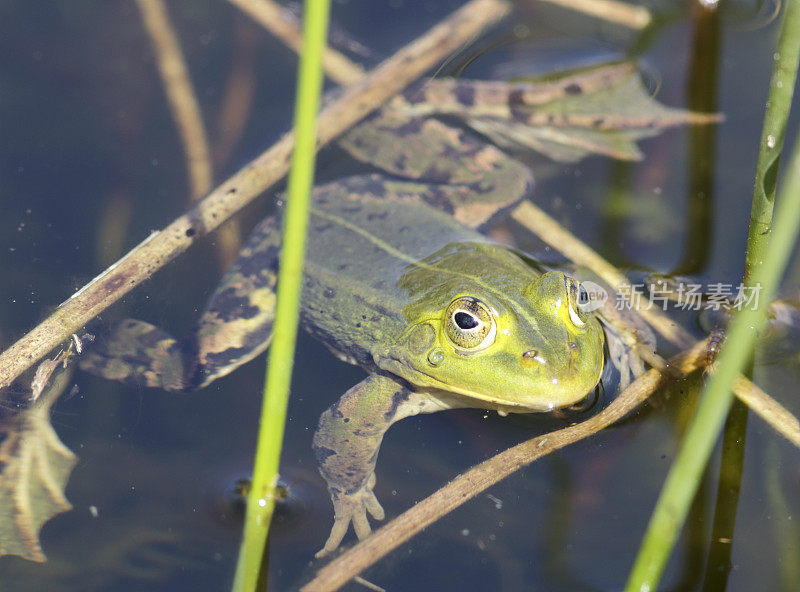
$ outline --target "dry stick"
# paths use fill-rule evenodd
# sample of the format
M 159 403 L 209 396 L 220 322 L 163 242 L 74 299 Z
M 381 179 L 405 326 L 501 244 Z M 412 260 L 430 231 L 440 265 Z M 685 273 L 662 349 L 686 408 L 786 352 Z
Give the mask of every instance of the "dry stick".
M 244 134 L 252 109 L 258 78 L 258 51 L 262 30 L 248 19 L 242 17 L 236 20 L 233 29 L 231 67 L 222 93 L 216 127 L 215 140 L 213 144 L 213 162 L 215 170 L 219 171 L 229 160 Z
M 187 161 L 187 169 L 189 174 L 191 199 L 195 202 L 212 189 L 212 169 L 209 145 L 200 110 L 178 40 L 170 21 L 166 7 L 161 0 L 137 0 L 144 24 L 154 49 L 158 69 L 164 86 L 172 116 L 176 122 Z
M 298 54 L 302 51 L 302 34 L 295 18 L 287 10 L 271 0 L 228 0 L 281 40 Z M 335 50 L 327 48 L 323 54 L 323 69 L 327 76 L 344 85 L 349 85 L 358 82 L 364 77 L 365 73 L 363 69 Z
M 137 0 L 146 30 L 153 46 L 160 74 L 172 116 L 176 123 L 186 157 L 191 201 L 196 202 L 212 189 L 213 168 L 209 144 L 200 109 L 178 38 L 170 21 L 168 12 L 162 0 Z M 222 228 L 217 237 L 217 254 L 220 267 L 226 270 L 235 258 L 239 248 L 239 232 L 234 220 Z
M 299 54 L 302 48 L 302 34 L 295 18 L 290 12 L 272 0 L 228 0 Z M 540 0 L 589 15 L 599 19 L 623 25 L 633 29 L 641 29 L 649 25 L 652 19 L 650 13 L 646 8 L 612 0 Z M 323 68 L 327 76 L 343 85 L 357 83 L 364 74 L 362 68 L 334 49 L 327 48 L 323 60 Z
M 506 450 L 468 470 L 351 549 L 321 569 L 313 580 L 301 588 L 301 592 L 326 592 L 337 589 L 377 560 L 409 539 L 444 514 L 451 511 L 509 475 L 539 458 L 594 434 L 621 419 L 643 402 L 670 378 L 651 368 L 627 388 L 604 410 L 582 423 L 536 437 Z M 708 341 L 704 340 L 669 360 L 670 366 L 685 375 L 706 364 Z
M 563 8 L 581 12 L 595 17 L 633 29 L 643 29 L 651 23 L 652 18 L 649 11 L 645 8 L 614 0 L 539 0 L 556 5 Z
M 69 336 L 185 250 L 200 237 L 210 232 L 287 174 L 294 137 L 289 133 L 213 191 L 192 210 L 176 219 L 162 231 L 156 232 L 66 301 L 50 316 L 0 355 L 0 389 L 9 386 L 13 380 Z M 360 83 L 348 88 L 340 97 L 321 112 L 318 122 L 318 147 L 325 145 L 423 74 L 438 62 L 457 50 L 488 26 L 510 13 L 510 6 L 505 0 L 473 0 L 380 65 Z
M 217 124 L 217 131 L 212 149 L 214 170 L 220 171 L 230 158 L 243 135 L 250 114 L 255 93 L 257 77 L 257 52 L 260 32 L 255 25 L 243 18 L 234 23 L 233 38 L 232 65 L 223 91 Z M 233 264 L 241 246 L 241 228 L 238 220 L 234 218 L 230 220 L 220 229 L 216 241 L 219 246 L 220 267 L 226 271 Z
M 800 420 L 760 388 L 743 375 L 739 375 L 734 381 L 732 389 L 737 398 L 748 406 L 751 410 L 765 421 L 772 427 L 796 446 L 800 448 Z

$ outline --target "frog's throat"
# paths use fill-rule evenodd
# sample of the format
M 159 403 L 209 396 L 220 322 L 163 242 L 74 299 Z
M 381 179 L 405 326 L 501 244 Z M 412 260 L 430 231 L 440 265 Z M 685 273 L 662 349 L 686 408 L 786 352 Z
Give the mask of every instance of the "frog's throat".
M 507 412 L 518 413 L 524 413 L 547 412 L 572 405 L 582 400 L 594 387 L 600 379 L 600 374 L 596 379 L 584 392 L 576 390 L 576 397 L 555 401 L 545 396 L 538 402 L 534 396 L 529 396 L 522 400 L 516 401 L 512 399 L 494 396 L 444 382 L 426 373 L 411 367 L 394 358 L 388 357 L 376 357 L 375 362 L 380 369 L 400 377 L 419 389 L 437 391 L 448 399 L 453 400 L 449 395 L 458 395 L 468 399 L 459 402 L 458 407 L 499 409 Z M 469 404 L 469 399 L 475 404 Z

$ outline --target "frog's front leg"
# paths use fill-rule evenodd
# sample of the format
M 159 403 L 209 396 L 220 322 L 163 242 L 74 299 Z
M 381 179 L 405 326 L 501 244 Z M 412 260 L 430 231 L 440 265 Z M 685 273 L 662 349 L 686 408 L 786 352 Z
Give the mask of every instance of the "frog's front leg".
M 380 521 L 385 515 L 373 491 L 375 480 L 374 470 L 381 442 L 385 432 L 395 422 L 408 416 L 442 410 L 450 406 L 427 394 L 414 391 L 396 380 L 382 375 L 372 375 L 350 389 L 321 416 L 313 444 L 321 473 L 327 482 L 335 512 L 333 527 L 324 547 L 316 556 L 321 557 L 336 549 L 352 523 L 358 539 L 365 539 L 371 532 L 367 512 Z

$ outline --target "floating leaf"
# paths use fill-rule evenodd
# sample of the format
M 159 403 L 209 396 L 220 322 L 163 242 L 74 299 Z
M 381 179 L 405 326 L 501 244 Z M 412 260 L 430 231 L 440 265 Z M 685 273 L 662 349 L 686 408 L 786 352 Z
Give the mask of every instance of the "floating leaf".
M 47 368 L 49 375 L 49 386 L 44 386 L 37 399 L 27 408 L 22 408 L 3 420 L 3 424 L 0 428 L 4 438 L 0 446 L 0 508 L 5 509 L 0 516 L 0 555 L 18 555 L 33 561 L 42 562 L 46 560 L 39 541 L 39 533 L 44 523 L 55 515 L 72 508 L 63 491 L 77 458 L 60 440 L 50 424 L 50 410 L 54 402 L 67 387 L 72 372 L 63 367 L 60 359 L 58 364 Z

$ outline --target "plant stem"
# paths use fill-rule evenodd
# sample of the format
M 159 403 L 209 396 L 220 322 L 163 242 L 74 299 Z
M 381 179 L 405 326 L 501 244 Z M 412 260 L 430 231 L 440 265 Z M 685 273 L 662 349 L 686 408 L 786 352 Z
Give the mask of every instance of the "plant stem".
M 298 54 L 302 51 L 303 44 L 303 36 L 293 15 L 284 7 L 272 0 L 227 0 L 233 5 L 249 16 Z M 326 46 L 323 50 L 323 68 L 327 76 L 341 84 L 345 85 L 354 84 L 361 81 L 366 74 L 362 67 L 334 49 Z
M 322 85 L 321 55 L 326 42 L 329 7 L 329 0 L 306 0 L 304 7 L 304 48 L 300 58 L 294 126 L 296 140 L 288 182 L 288 194 L 284 223 L 275 320 L 268 361 L 252 484 L 248 495 L 244 535 L 233 587 L 235 591 L 250 591 L 256 588 L 276 496 L 275 492 L 293 364 L 301 290 L 307 222 L 315 159 L 316 122 Z
M 756 169 L 754 191 L 748 233 L 744 275 L 745 284 L 754 272 L 766 262 L 765 253 L 770 233 L 773 211 L 778 168 L 784 141 L 786 122 L 791 105 L 797 72 L 800 49 L 800 11 L 797 0 L 787 0 L 782 27 L 776 51 L 774 55 L 775 62 L 770 82 L 769 93 L 767 101 Z
M 155 53 L 156 61 L 172 116 L 178 129 L 186 160 L 191 200 L 195 202 L 212 189 L 212 169 L 209 144 L 198 100 L 193 88 L 185 59 L 181 50 L 179 40 L 170 21 L 166 5 L 162 0 L 137 0 L 137 5 Z
M 727 586 L 728 576 L 732 568 L 731 555 L 743 471 L 748 414 L 748 407 L 739 401 L 734 401 L 726 418 L 723 440 L 714 517 L 708 549 L 703 586 L 702 590 L 725 590 Z
M 700 479 L 732 401 L 731 387 L 739 371 L 749 359 L 758 331 L 766 317 L 767 304 L 774 294 L 795 243 L 800 223 L 800 144 L 796 143 L 782 188 L 775 221 L 772 227 L 772 206 L 777 163 L 794 85 L 800 42 L 800 0 L 790 0 L 786 6 L 765 118 L 764 137 L 772 136 L 773 140 L 767 142 L 762 140 L 747 248 L 745 284 L 757 291 L 759 301 L 757 307 L 745 307 L 734 316 L 726 342 L 719 357 L 718 368 L 707 385 L 695 416 L 661 492 L 625 589 L 630 592 L 656 589 Z M 770 227 L 772 236 L 768 243 Z

